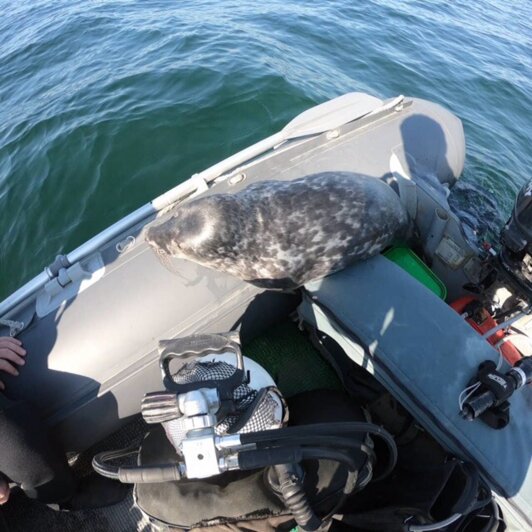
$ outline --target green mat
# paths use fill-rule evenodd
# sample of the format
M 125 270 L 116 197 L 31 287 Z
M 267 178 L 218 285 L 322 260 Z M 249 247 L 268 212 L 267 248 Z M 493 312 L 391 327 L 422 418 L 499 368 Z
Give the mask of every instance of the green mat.
M 254 339 L 243 347 L 244 355 L 254 360 L 268 371 L 285 397 L 289 397 L 298 393 L 315 389 L 330 389 L 341 390 L 342 386 L 334 370 L 321 356 L 312 344 L 305 333 L 299 330 L 296 324 L 292 322 L 283 322 L 271 328 L 264 334 Z

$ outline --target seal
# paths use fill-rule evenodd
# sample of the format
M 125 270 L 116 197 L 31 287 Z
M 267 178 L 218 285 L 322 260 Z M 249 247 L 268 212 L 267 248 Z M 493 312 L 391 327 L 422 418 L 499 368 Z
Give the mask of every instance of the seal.
M 396 193 L 385 183 L 379 179 L 348 172 L 324 172 L 288 181 L 265 181 L 253 184 L 234 194 L 216 194 L 186 202 L 176 207 L 169 219 L 148 229 L 145 240 L 163 260 L 171 257 L 188 259 L 215 270 L 228 273 L 260 287 L 270 289 L 291 289 L 340 270 L 357 261 L 366 259 L 377 254 L 397 239 L 406 236 L 408 225 L 408 215 Z

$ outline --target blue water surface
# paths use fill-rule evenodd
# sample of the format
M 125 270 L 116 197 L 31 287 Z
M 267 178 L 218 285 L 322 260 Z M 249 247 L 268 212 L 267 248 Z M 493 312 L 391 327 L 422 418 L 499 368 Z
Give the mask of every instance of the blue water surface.
M 265 3 L 245 1 L 140 1 L 4 0 L 0 23 L 0 296 L 5 296 L 43 268 L 58 253 L 71 251 L 97 232 L 189 176 L 277 130 L 298 113 L 314 104 L 350 91 L 363 91 L 386 98 L 401 94 L 426 98 L 448 107 L 463 120 L 467 140 L 467 159 L 463 178 L 452 193 L 452 203 L 473 234 L 493 238 L 509 214 L 517 188 L 531 176 L 532 46 L 532 3 L 528 1 L 480 0 L 472 1 L 339 1 L 275 0 Z

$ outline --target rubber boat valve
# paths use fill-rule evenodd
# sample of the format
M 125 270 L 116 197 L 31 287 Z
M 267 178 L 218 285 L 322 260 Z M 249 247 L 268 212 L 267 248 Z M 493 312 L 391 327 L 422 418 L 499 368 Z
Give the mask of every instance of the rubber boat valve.
M 497 371 L 495 361 L 486 361 L 481 364 L 477 373 L 472 382 L 481 384 L 470 397 L 464 402 L 461 413 L 464 418 L 470 421 L 479 418 L 493 429 L 502 429 L 510 422 L 510 404 L 508 400 L 515 391 L 532 382 L 532 356 L 521 358 L 506 374 Z

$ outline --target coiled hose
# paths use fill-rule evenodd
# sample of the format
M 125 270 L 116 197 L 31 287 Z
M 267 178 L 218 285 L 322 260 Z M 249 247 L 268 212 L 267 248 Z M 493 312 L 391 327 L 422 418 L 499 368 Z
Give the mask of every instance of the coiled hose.
M 375 481 L 385 478 L 395 467 L 397 460 L 397 448 L 394 440 L 390 433 L 377 425 L 366 422 L 336 422 L 334 423 L 323 423 L 283 428 L 251 433 L 241 434 L 240 438 L 243 445 L 253 443 L 260 449 L 263 445 L 269 447 L 276 445 L 324 445 L 339 448 L 351 448 L 355 446 L 367 454 L 373 452 L 364 445 L 353 441 L 348 438 L 358 433 L 366 433 L 374 435 L 382 439 L 389 450 L 388 462 L 384 470 Z
M 315 531 L 322 527 L 322 521 L 314 512 L 305 493 L 301 479 L 296 470 L 294 464 L 281 464 L 274 466 L 274 470 L 277 476 L 279 484 L 279 490 L 285 505 L 296 521 L 299 527 L 304 531 Z
M 242 449 L 237 451 L 239 469 L 246 470 L 272 466 L 278 477 L 280 492 L 285 504 L 302 530 L 313 532 L 322 529 L 337 512 L 356 487 L 358 478 L 358 465 L 350 453 L 356 449 L 366 454 L 369 475 L 375 460 L 374 451 L 353 436 L 359 434 L 370 434 L 380 437 L 386 444 L 389 450 L 388 463 L 379 479 L 388 475 L 395 466 L 397 459 L 397 448 L 392 436 L 385 430 L 375 424 L 364 422 L 346 422 L 344 423 L 323 423 L 241 434 L 239 443 L 244 446 L 252 444 L 254 449 Z M 302 461 L 317 459 L 332 460 L 340 463 L 347 467 L 348 475 L 341 497 L 331 512 L 324 518 L 318 517 L 312 509 L 295 466 Z M 138 452 L 137 448 L 129 448 L 118 451 L 106 452 L 96 455 L 93 460 L 93 467 L 99 473 L 107 477 L 117 479 L 123 482 L 161 482 L 182 479 L 183 472 L 176 463 L 157 466 L 143 466 L 121 467 L 108 465 L 108 461 L 121 458 Z M 370 477 L 363 479 L 365 483 L 369 482 Z
M 301 530 L 308 532 L 315 532 L 324 528 L 343 504 L 348 496 L 354 491 L 358 477 L 358 467 L 348 452 L 333 449 L 315 448 L 310 447 L 302 450 L 301 460 L 318 459 L 332 460 L 344 464 L 348 469 L 348 476 L 341 497 L 328 515 L 323 518 L 317 516 L 311 506 L 304 489 L 300 470 L 296 464 L 278 464 L 273 466 L 277 479 L 278 485 L 273 485 L 271 477 L 270 482 L 273 490 L 279 492 L 285 505 L 293 516 Z

